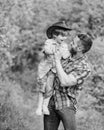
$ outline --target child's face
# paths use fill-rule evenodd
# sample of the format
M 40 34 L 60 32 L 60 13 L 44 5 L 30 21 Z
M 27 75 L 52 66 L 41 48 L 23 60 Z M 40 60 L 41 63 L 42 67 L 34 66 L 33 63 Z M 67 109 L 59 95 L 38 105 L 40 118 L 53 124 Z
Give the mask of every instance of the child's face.
M 59 43 L 60 43 L 65 40 L 67 39 L 68 32 L 66 31 L 61 31 L 59 35 L 57 36 L 55 36 L 56 41 Z

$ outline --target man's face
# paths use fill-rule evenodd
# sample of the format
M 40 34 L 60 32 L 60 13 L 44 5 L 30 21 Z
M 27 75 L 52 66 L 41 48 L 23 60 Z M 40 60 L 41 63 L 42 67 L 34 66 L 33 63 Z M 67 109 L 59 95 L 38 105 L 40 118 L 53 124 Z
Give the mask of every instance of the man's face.
M 73 50 L 77 52 L 80 51 L 82 52 L 83 47 L 81 43 L 81 40 L 76 36 L 71 43 L 71 47 Z

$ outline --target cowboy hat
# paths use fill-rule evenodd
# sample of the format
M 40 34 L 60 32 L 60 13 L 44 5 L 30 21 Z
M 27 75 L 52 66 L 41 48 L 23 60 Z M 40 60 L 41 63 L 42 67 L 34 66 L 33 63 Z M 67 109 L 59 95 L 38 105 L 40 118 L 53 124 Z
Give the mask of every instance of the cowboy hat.
M 71 31 L 73 29 L 68 28 L 65 22 L 66 21 L 61 21 L 63 22 L 58 22 L 54 24 L 49 27 L 48 28 L 46 32 L 47 37 L 49 38 L 53 38 L 53 32 L 56 30 Z

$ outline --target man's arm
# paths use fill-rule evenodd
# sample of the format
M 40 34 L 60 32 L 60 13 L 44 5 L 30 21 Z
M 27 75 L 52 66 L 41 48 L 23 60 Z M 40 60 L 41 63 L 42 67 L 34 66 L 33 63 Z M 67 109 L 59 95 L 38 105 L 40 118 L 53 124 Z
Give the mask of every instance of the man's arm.
M 61 59 L 60 56 L 59 52 L 56 52 L 55 55 L 56 68 L 59 79 L 62 87 L 65 87 L 70 86 L 68 87 L 75 85 L 77 85 L 79 80 L 83 79 L 88 76 L 89 72 L 90 72 L 89 68 L 86 63 L 81 62 L 83 63 L 81 65 L 80 68 L 78 66 L 76 71 L 75 69 L 73 72 L 72 72 L 68 74 L 66 73 L 65 72 L 62 67 L 60 59 Z
M 56 62 L 56 68 L 59 79 L 61 83 L 61 86 L 65 87 L 70 86 L 76 85 L 77 83 L 77 78 L 72 74 L 71 73 L 67 75 L 63 69 L 61 63 L 59 59 L 57 59 Z

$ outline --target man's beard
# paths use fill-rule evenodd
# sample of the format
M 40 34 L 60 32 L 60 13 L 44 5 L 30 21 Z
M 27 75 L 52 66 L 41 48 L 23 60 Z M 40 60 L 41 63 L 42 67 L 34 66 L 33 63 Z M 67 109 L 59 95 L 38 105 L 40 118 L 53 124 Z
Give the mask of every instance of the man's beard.
M 72 57 L 77 54 L 77 51 L 73 48 L 71 48 L 70 52 Z

